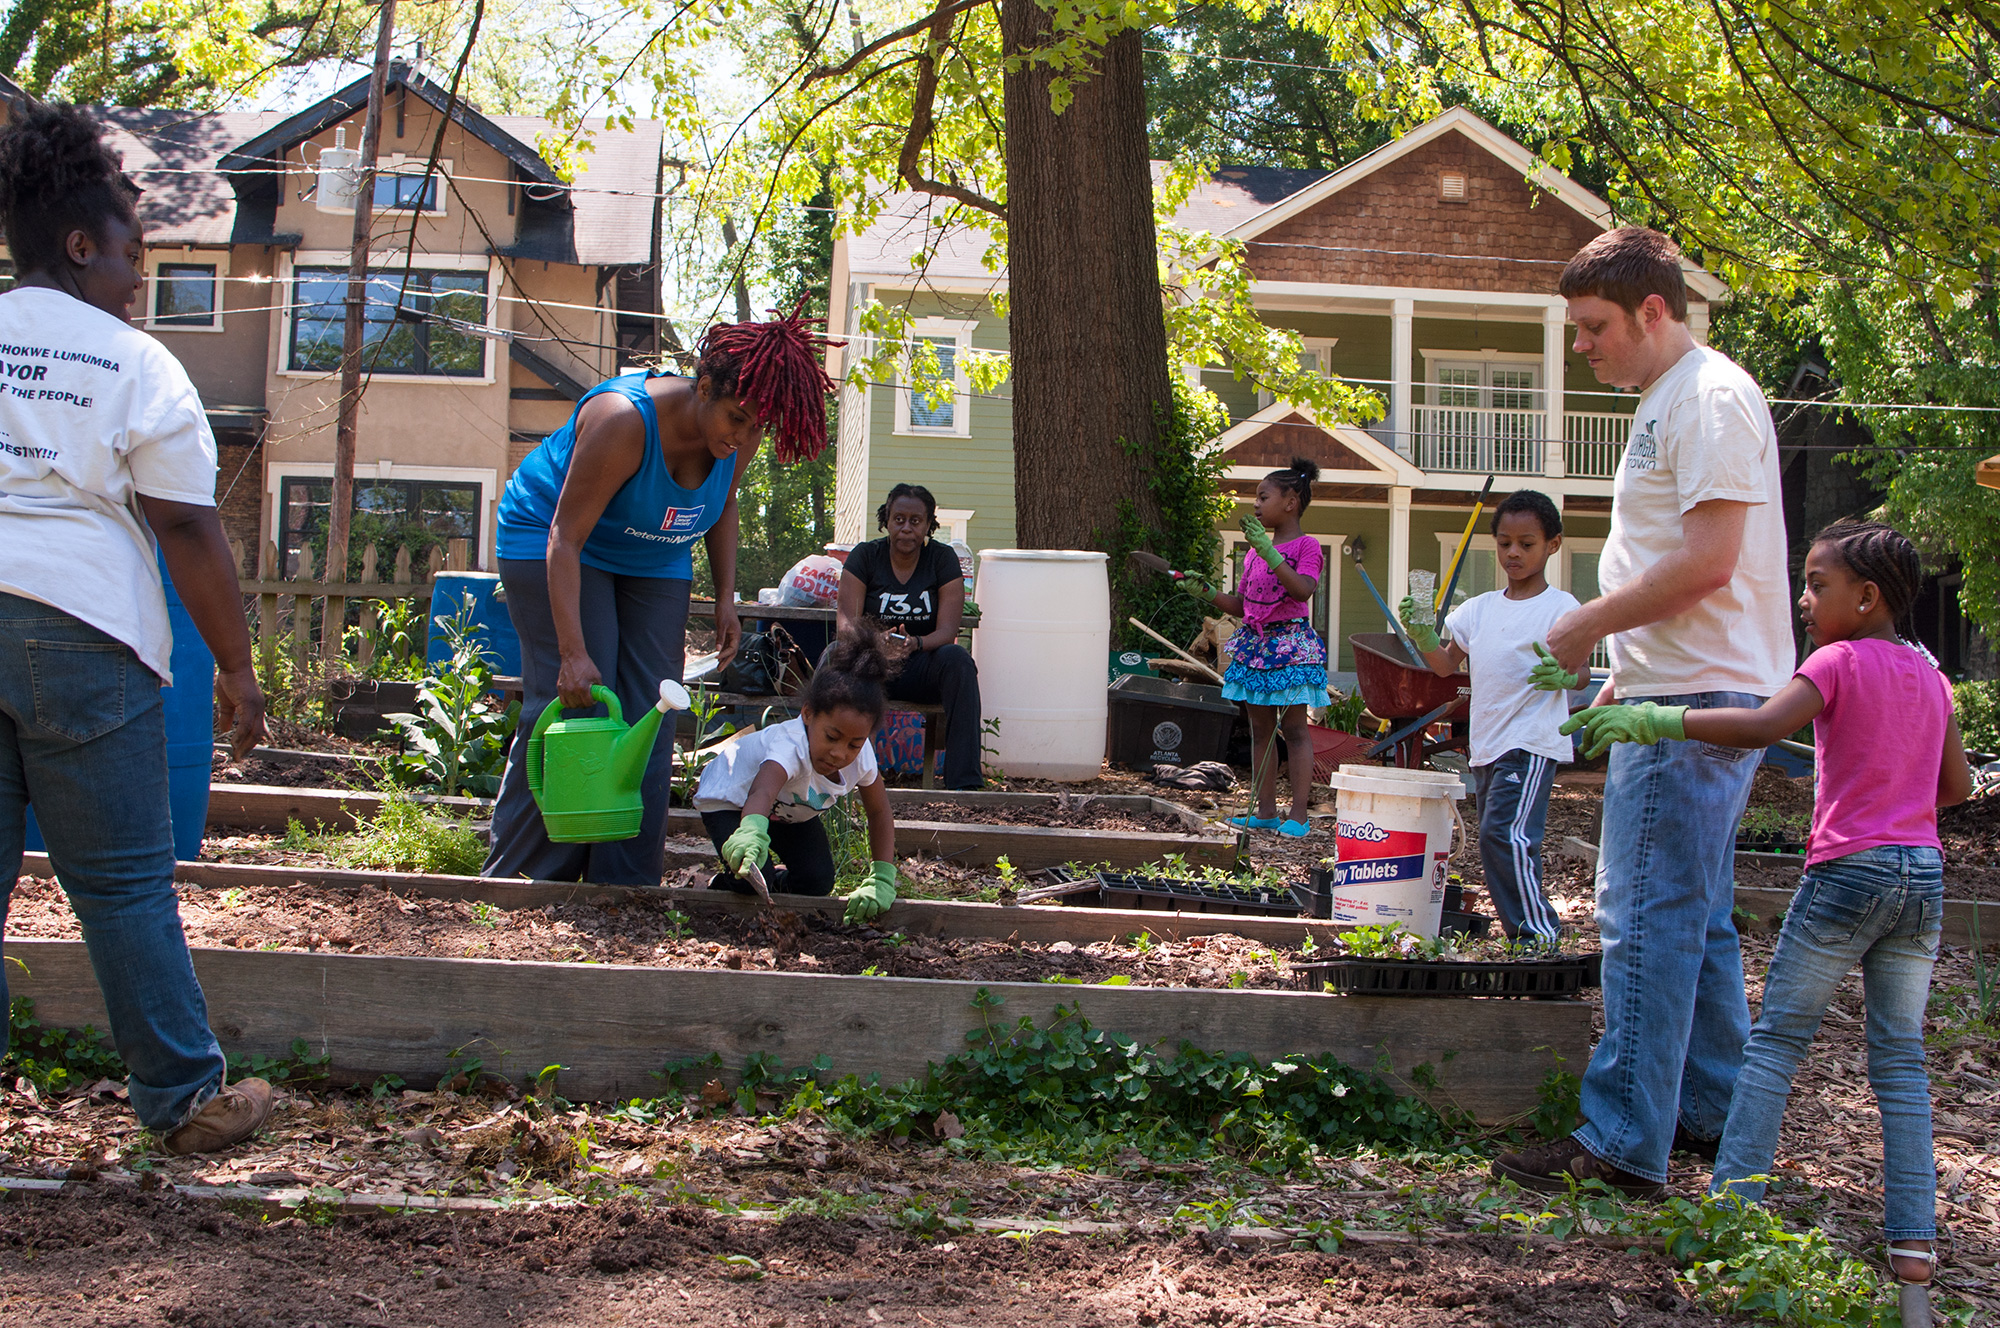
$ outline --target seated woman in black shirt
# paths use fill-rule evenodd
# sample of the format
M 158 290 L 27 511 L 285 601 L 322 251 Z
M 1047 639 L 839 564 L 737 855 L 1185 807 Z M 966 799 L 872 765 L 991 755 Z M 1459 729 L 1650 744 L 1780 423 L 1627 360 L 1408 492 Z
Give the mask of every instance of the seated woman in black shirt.
M 899 667 L 893 663 L 886 691 L 890 699 L 942 704 L 944 711 L 944 783 L 949 790 L 982 788 L 979 693 L 976 667 L 968 651 L 956 644 L 964 603 L 962 570 L 951 548 L 930 538 L 938 529 L 935 499 L 923 485 L 897 484 L 876 514 L 886 537 L 857 545 L 847 556 L 840 584 L 838 619 L 840 631 L 864 618 L 876 620 L 892 644 L 906 641 L 910 652 Z

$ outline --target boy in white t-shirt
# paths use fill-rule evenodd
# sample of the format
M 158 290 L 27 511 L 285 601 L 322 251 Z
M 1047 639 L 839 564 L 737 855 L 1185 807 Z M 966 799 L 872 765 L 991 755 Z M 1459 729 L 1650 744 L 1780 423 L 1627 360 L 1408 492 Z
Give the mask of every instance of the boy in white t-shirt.
M 1540 492 L 1520 489 L 1497 506 L 1491 528 L 1507 588 L 1476 596 L 1447 614 L 1444 624 L 1452 639 L 1442 645 L 1431 626 L 1413 621 L 1415 605 L 1407 596 L 1399 607 L 1408 633 L 1436 674 L 1448 677 L 1469 659 L 1471 678 L 1470 762 L 1477 782 L 1480 851 L 1487 888 L 1507 935 L 1552 947 L 1559 941 L 1562 922 L 1542 888 L 1541 844 L 1556 765 L 1571 758 L 1572 742 L 1559 731 L 1569 714 L 1565 695 L 1535 689 L 1528 677 L 1552 623 L 1579 603 L 1570 593 L 1548 585 L 1544 567 L 1561 545 L 1562 518 L 1551 500 Z

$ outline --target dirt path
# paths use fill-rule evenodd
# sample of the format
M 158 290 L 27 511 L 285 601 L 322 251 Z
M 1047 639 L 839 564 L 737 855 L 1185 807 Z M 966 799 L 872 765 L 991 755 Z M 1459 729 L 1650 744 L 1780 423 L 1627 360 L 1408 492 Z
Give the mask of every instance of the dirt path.
M 66 1328 L 105 1324 L 229 1328 L 244 1324 L 408 1324 L 675 1325 L 886 1325 L 1021 1328 L 1068 1325 L 1504 1325 L 1508 1328 L 1722 1322 L 1684 1301 L 1665 1262 L 1577 1245 L 1523 1244 L 1495 1235 L 1420 1246 L 1351 1247 L 1341 1254 L 1244 1252 L 1200 1240 L 963 1236 L 931 1242 L 863 1224 L 804 1217 L 768 1224 L 716 1218 L 697 1208 L 649 1208 L 630 1203 L 528 1215 L 339 1218 L 323 1226 L 297 1217 L 270 1223 L 163 1196 L 76 1193 L 0 1207 L 0 1323 Z

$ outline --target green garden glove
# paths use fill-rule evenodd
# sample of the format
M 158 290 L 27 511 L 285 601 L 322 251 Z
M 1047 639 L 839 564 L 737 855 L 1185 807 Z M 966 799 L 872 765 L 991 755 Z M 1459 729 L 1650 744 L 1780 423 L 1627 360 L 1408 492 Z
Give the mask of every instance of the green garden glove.
M 769 863 L 770 853 L 769 820 L 767 816 L 751 814 L 742 817 L 740 825 L 724 843 L 721 849 L 722 860 L 731 872 L 738 876 L 743 876 L 745 863 L 754 863 L 760 870 Z
M 1241 527 L 1246 540 L 1259 556 L 1274 572 L 1285 565 L 1284 559 L 1277 551 L 1271 535 L 1254 514 L 1247 514 L 1242 518 Z
M 1215 592 L 1212 586 L 1202 579 L 1191 574 L 1183 574 L 1176 582 L 1177 588 L 1182 592 L 1205 604 L 1212 603 Z
M 1588 729 L 1584 754 L 1586 759 L 1594 759 L 1618 741 L 1651 745 L 1664 740 L 1684 740 L 1685 734 L 1683 718 L 1688 706 L 1662 706 L 1648 701 L 1635 705 L 1610 705 L 1584 709 L 1571 716 L 1560 728 L 1561 734 L 1570 735 L 1580 729 Z
M 1578 675 L 1565 670 L 1544 644 L 1538 642 L 1533 646 L 1541 660 L 1530 670 L 1529 681 L 1535 689 L 1546 691 L 1565 691 L 1577 688 L 1581 680 Z
M 874 861 L 869 880 L 844 897 L 847 905 L 843 920 L 850 924 L 867 922 L 886 912 L 896 901 L 896 868 L 890 862 Z
M 1399 602 L 1398 613 L 1406 633 L 1419 650 L 1428 653 L 1440 648 L 1440 638 L 1432 625 L 1415 621 L 1416 603 L 1413 596 L 1406 596 Z

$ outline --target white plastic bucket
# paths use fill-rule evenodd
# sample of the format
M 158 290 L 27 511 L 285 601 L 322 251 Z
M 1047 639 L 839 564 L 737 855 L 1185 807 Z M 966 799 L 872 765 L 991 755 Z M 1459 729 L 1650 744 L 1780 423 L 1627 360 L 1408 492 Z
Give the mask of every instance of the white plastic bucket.
M 1011 777 L 1069 780 L 1092 780 L 1101 772 L 1108 712 L 1103 667 L 1109 651 L 1110 619 L 1107 554 L 1083 551 L 989 549 L 981 551 L 978 577 L 980 618 L 972 649 L 978 666 L 983 719 L 999 721 L 997 732 L 988 738 L 989 759 Z
M 1454 804 L 1464 791 L 1457 774 L 1343 764 L 1330 782 L 1337 793 L 1336 870 L 1330 920 L 1355 925 L 1401 924 L 1410 931 L 1432 939 L 1438 934 L 1454 825 L 1462 829 Z

